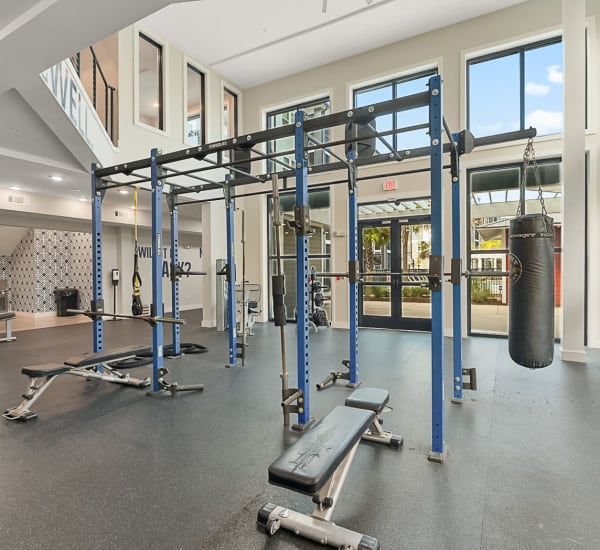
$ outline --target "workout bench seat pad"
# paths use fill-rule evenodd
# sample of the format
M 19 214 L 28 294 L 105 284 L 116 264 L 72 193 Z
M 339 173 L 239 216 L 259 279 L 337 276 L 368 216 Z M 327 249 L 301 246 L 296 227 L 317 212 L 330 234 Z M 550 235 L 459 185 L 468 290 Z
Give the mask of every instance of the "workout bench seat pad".
M 345 405 L 351 407 L 369 410 L 379 413 L 389 401 L 389 393 L 387 390 L 378 388 L 359 388 L 352 393 L 345 401 Z
M 60 364 L 54 363 L 47 363 L 49 364 L 44 364 L 26 367 L 21 368 L 21 373 L 32 378 L 39 378 L 47 376 L 54 376 L 58 375 L 63 374 L 71 370 L 71 367 Z
M 9 320 L 14 319 L 16 318 L 16 314 L 13 312 L 2 312 L 4 313 L 0 313 L 0 320 Z
M 367 410 L 342 406 L 338 406 L 305 433 L 275 461 L 271 465 L 268 470 L 269 479 L 270 483 L 312 496 L 318 493 L 332 475 L 354 445 L 360 440 L 362 435 L 371 424 L 375 413 Z
M 64 364 L 74 368 L 78 368 L 96 365 L 100 363 L 114 361 L 137 355 L 139 353 L 148 352 L 152 352 L 151 347 L 145 346 L 133 345 L 94 353 L 86 353 L 76 356 L 71 357 L 65 360 Z

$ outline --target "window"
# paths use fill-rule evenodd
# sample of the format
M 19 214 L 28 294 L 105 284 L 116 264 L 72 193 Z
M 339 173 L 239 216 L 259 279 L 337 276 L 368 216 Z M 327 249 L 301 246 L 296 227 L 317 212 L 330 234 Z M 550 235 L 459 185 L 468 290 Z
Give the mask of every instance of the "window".
M 381 116 L 375 118 L 375 127 L 378 132 L 394 131 L 393 134 L 377 138 L 376 145 L 376 154 L 382 154 L 390 152 L 386 142 L 395 150 L 407 150 L 419 147 L 429 146 L 429 141 L 427 135 L 428 128 L 410 129 L 417 125 L 428 125 L 429 115 L 429 110 L 426 106 L 410 110 Z M 426 91 L 429 78 L 437 73 L 436 68 L 361 88 L 354 90 L 354 108 L 361 107 Z
M 491 168 L 470 170 L 468 176 L 470 196 L 469 213 L 469 232 L 468 263 L 471 271 L 510 271 L 508 234 L 510 221 L 516 214 L 519 197 L 519 186 L 523 165 L 514 164 Z M 469 300 L 469 333 L 508 334 L 508 311 L 509 295 L 508 278 L 500 276 L 494 277 L 489 276 L 471 277 L 468 282 Z M 555 336 L 559 337 L 560 325 L 558 318 L 560 311 L 561 236 L 562 216 L 561 204 L 562 186 L 560 176 L 560 160 L 538 161 L 543 200 L 548 213 L 554 220 L 555 321 Z M 527 174 L 526 201 L 526 213 L 541 212 L 538 197 L 538 190 L 533 171 L 530 167 Z
M 189 145 L 200 145 L 204 143 L 205 137 L 205 116 L 204 112 L 205 96 L 205 75 L 195 67 L 188 63 L 186 68 L 187 96 L 185 136 L 185 143 Z
M 330 194 L 329 189 L 316 189 L 308 191 L 308 199 L 311 217 L 311 225 L 315 232 L 311 236 L 309 240 L 309 272 L 313 267 L 317 273 L 330 271 L 331 244 L 330 223 Z M 286 289 L 285 302 L 287 313 L 287 318 L 292 321 L 295 317 L 296 297 L 296 268 L 297 264 L 296 251 L 296 238 L 294 230 L 287 222 L 293 220 L 294 214 L 295 197 L 294 193 L 280 194 L 280 212 L 282 224 L 279 228 L 282 262 L 282 270 L 285 276 L 285 285 Z M 272 223 L 269 223 L 269 270 L 271 275 L 276 273 L 276 246 Z M 324 302 L 323 307 L 327 312 L 329 320 L 331 318 L 331 303 L 330 298 L 331 280 L 319 278 L 323 286 Z M 272 211 L 272 196 L 268 200 L 269 215 Z
M 300 110 L 304 111 L 304 120 L 310 119 L 331 114 L 331 106 L 329 98 L 323 98 L 317 100 L 298 104 L 275 111 L 267 113 L 267 128 L 271 129 L 294 123 L 296 111 Z M 267 148 L 269 154 L 284 152 L 290 152 L 269 161 L 268 172 L 276 172 L 294 169 L 295 165 L 295 157 L 294 152 L 295 140 L 293 135 L 281 139 L 270 141 Z M 330 129 L 326 128 L 308 133 L 308 147 L 330 142 Z M 325 164 L 329 161 L 327 153 L 322 149 L 308 150 L 308 166 L 313 166 Z
M 223 125 L 223 140 L 238 136 L 238 99 L 237 95 L 226 88 L 224 88 L 224 98 Z
M 138 115 L 139 121 L 150 126 L 164 131 L 163 94 L 163 47 L 142 33 L 140 33 L 139 38 L 138 91 L 139 95 L 138 110 Z
M 563 81 L 562 58 L 563 51 L 561 37 L 556 38 L 469 60 L 467 66 L 467 95 L 468 99 L 467 126 L 476 137 L 480 137 L 535 127 L 539 136 L 559 133 L 563 132 Z

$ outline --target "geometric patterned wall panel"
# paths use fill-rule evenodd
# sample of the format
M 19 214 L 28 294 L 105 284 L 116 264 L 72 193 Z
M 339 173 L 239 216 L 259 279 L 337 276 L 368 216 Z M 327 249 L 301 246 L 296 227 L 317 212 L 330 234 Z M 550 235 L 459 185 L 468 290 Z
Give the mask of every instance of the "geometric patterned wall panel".
M 6 281 L 7 289 L 7 311 L 13 311 L 12 304 L 11 280 L 12 278 L 12 258 L 9 256 L 0 256 L 0 281 Z
M 55 296 L 55 288 L 65 288 L 69 286 L 67 276 L 68 272 L 69 238 L 66 232 L 40 229 L 34 229 L 35 241 L 36 288 L 34 310 L 36 312 L 56 311 Z
M 12 300 L 14 311 L 35 312 L 36 280 L 35 238 L 35 229 L 30 229 L 15 249 L 12 256 L 12 278 L 11 282 L 12 294 Z
M 79 308 L 89 308 L 92 291 L 92 266 L 91 233 L 76 233 L 43 229 L 31 229 L 13 252 L 11 273 L 12 303 L 14 310 L 34 313 L 56 311 L 55 292 L 56 288 L 76 288 L 79 292 Z
M 69 286 L 73 288 L 77 288 L 79 292 L 79 307 L 82 309 L 89 309 L 91 304 L 92 294 L 92 248 L 91 233 L 69 233 L 69 243 L 68 272 Z

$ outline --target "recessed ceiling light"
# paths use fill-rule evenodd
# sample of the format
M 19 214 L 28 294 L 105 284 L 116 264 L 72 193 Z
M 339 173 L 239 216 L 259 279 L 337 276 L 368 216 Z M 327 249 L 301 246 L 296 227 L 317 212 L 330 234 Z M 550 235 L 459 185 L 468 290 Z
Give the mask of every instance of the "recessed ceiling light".
M 81 202 L 86 202 L 89 200 L 85 198 L 79 198 L 78 200 Z
M 19 186 L 11 186 L 9 187 L 11 190 L 20 191 L 21 189 L 21 187 Z
M 71 192 L 79 192 L 82 190 L 73 188 L 68 190 Z
M 130 192 L 126 189 L 123 189 L 119 190 L 120 195 L 121 194 L 125 194 L 124 195 L 129 193 Z
M 63 181 L 64 178 L 62 176 L 56 175 L 50 175 L 49 177 L 52 181 L 59 182 Z

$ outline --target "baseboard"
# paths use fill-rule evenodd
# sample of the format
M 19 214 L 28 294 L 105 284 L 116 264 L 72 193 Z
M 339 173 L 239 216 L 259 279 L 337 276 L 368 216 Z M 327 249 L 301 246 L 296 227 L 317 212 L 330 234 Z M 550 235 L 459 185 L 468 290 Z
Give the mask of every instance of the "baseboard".
M 188 304 L 190 305 L 180 306 L 180 311 L 202 309 L 202 304 Z
M 350 327 L 348 322 L 338 322 L 334 321 L 330 323 L 332 328 L 341 329 L 345 329 L 349 330 Z
M 587 355 L 585 351 L 577 351 L 565 350 L 561 348 L 560 351 L 560 359 L 563 361 L 581 363 L 587 363 Z

